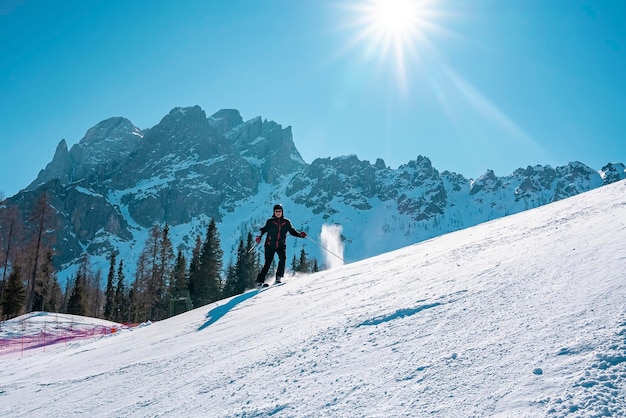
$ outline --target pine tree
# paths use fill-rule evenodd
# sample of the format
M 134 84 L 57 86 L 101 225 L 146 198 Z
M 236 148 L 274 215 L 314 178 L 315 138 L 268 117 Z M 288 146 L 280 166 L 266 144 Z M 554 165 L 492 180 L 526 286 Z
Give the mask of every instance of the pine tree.
M 137 289 L 136 291 L 137 283 L 136 279 L 131 285 L 128 296 L 128 318 L 129 322 L 137 322 L 141 320 L 140 318 L 139 305 L 137 301 Z
M 12 318 L 18 316 L 24 306 L 25 291 L 22 280 L 20 266 L 15 265 L 8 279 L 2 301 L 3 315 L 6 318 Z
M 236 267 L 236 272 L 238 280 L 237 294 L 241 293 L 247 289 L 253 287 L 258 265 L 256 261 L 255 253 L 248 250 L 253 247 L 254 243 L 252 233 L 248 232 L 246 240 L 246 243 L 242 250 L 238 255 L 238 259 Z
M 309 264 L 305 250 L 302 248 L 300 253 L 300 257 L 297 271 L 305 273 L 309 272 Z
M 257 265 L 255 255 L 253 251 L 248 250 L 253 247 L 253 241 L 252 234 L 248 233 L 245 245 L 243 238 L 240 239 L 237 251 L 237 260 L 235 265 L 229 265 L 228 272 L 223 291 L 223 297 L 227 297 L 243 293 L 245 290 L 254 286 L 255 273 Z
M 129 306 L 130 305 L 128 296 L 127 296 L 125 288 L 125 276 L 123 270 L 123 260 L 120 260 L 119 266 L 117 272 L 117 283 L 115 291 L 115 310 L 113 314 L 114 321 L 119 322 L 125 322 L 130 321 L 129 312 L 130 311 Z
M 79 271 L 76 275 L 73 288 L 70 296 L 67 303 L 67 313 L 71 314 L 84 316 L 87 312 L 86 298 L 85 291 L 86 282 L 83 272 Z
M 176 261 L 173 272 L 170 300 L 169 303 L 169 316 L 173 316 L 190 310 L 192 307 L 191 299 L 189 290 L 189 282 L 187 274 L 186 259 L 181 249 L 179 249 L 177 254 Z
M 298 259 L 296 258 L 295 253 L 292 259 L 291 268 L 291 270 L 294 272 L 298 271 L 299 269 Z
M 237 285 L 237 281 L 236 266 L 231 262 L 227 268 L 227 272 L 224 287 L 222 293 L 223 297 L 226 298 L 237 294 L 236 289 Z M 241 239 L 240 243 L 244 242 Z
M 108 320 L 112 320 L 116 311 L 115 298 L 115 291 L 114 282 L 115 278 L 116 256 L 115 252 L 112 252 L 110 259 L 110 265 L 109 272 L 107 278 L 107 284 L 105 294 L 106 301 L 105 305 L 104 314 L 104 318 Z
M 62 304 L 60 309 L 59 312 L 63 312 L 67 313 L 68 300 L 69 300 L 71 288 L 70 280 L 66 280 L 65 285 L 65 291 L 61 294 L 63 294 Z
M 42 311 L 50 311 L 47 307 L 51 300 L 53 289 L 53 284 L 56 280 L 56 270 L 53 264 L 53 250 L 48 250 L 45 255 L 44 262 L 41 269 L 42 286 L 43 302 L 42 307 Z
M 221 283 L 220 274 L 222 270 L 222 261 L 223 253 L 220 242 L 219 236 L 214 218 L 212 219 L 207 229 L 206 238 L 203 244 L 200 256 L 200 264 L 198 269 L 190 279 L 193 284 L 193 294 L 191 294 L 194 306 L 201 306 L 219 300 L 221 293 Z
M 40 274 L 37 276 L 35 293 L 34 295 L 33 310 L 39 309 L 42 311 L 49 311 L 48 306 L 51 299 L 51 295 L 53 283 L 56 279 L 55 269 L 54 269 L 52 260 L 53 258 L 53 254 L 51 250 L 47 250 L 40 267 Z
M 179 249 L 177 254 L 176 261 L 173 272 L 173 279 L 172 277 L 174 291 L 183 291 L 188 290 L 188 281 L 186 271 L 186 259 L 181 249 Z
M 201 263 L 200 256 L 202 249 L 202 240 L 200 235 L 197 235 L 194 248 L 192 251 L 192 257 L 190 261 L 189 274 L 189 278 L 188 287 L 192 300 L 193 307 L 198 307 L 194 301 L 195 290 L 196 286 L 196 281 L 199 280 L 200 274 L 199 272 Z

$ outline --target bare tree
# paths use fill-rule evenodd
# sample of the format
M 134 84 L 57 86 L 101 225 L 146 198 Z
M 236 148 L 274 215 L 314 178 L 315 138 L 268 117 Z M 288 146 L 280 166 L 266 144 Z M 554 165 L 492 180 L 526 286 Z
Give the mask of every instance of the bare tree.
M 12 254 L 11 252 L 14 236 L 19 233 L 22 225 L 19 221 L 19 214 L 16 206 L 14 206 L 1 214 L 3 215 L 0 219 L 0 231 L 6 231 L 6 238 L 3 239 L 4 234 L 0 234 L 0 242 L 2 245 L 3 252 L 2 265 L 3 270 L 0 291 L 0 302 L 4 296 L 4 292 L 6 285 L 6 279 L 10 261 Z M 0 206 L 4 206 L 4 202 L 0 197 Z
M 173 247 L 169 237 L 169 228 L 166 224 L 162 229 L 155 225 L 151 229 L 144 249 L 140 255 L 137 265 L 137 271 L 131 291 L 132 309 L 136 320 L 159 320 L 168 317 L 174 265 L 174 258 Z
M 79 273 L 83 280 L 83 289 L 85 308 L 85 315 L 97 318 L 100 318 L 103 308 L 103 298 L 101 286 L 102 276 L 100 269 L 94 275 L 88 253 L 84 253 L 79 269 Z
M 95 318 L 102 318 L 102 316 L 104 301 L 103 293 L 101 288 L 102 278 L 102 271 L 98 270 L 95 274 L 91 273 L 89 276 L 91 280 L 89 281 L 88 298 L 89 302 L 88 302 L 91 309 L 90 311 L 90 315 Z
M 26 312 L 31 312 L 33 309 L 33 305 L 35 293 L 36 282 L 42 250 L 46 247 L 47 243 L 44 240 L 44 234 L 49 226 L 52 209 L 49 204 L 48 194 L 44 191 L 39 198 L 34 208 L 32 215 L 32 220 L 35 224 L 35 235 L 33 260 L 31 268 L 31 273 L 28 280 L 26 300 Z

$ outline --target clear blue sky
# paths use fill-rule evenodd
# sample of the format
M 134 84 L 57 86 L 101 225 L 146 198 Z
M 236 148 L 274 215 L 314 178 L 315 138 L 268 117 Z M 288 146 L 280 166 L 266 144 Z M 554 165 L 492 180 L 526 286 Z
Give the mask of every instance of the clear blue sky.
M 245 120 L 259 116 L 293 128 L 294 142 L 307 163 L 317 158 L 354 154 L 373 163 L 379 156 L 393 169 L 423 154 L 440 170 L 451 170 L 475 179 L 489 169 L 506 176 L 517 168 L 538 164 L 561 165 L 577 160 L 599 169 L 608 162 L 626 162 L 626 2 L 621 0 L 446 0 L 412 1 L 420 8 L 385 25 L 376 0 L 175 0 L 1 0 L 0 5 L 0 190 L 7 198 L 28 185 L 52 158 L 58 142 L 64 138 L 71 148 L 94 124 L 113 116 L 124 116 L 141 128 L 151 128 L 174 107 L 200 105 L 209 115 L 223 108 L 237 108 Z

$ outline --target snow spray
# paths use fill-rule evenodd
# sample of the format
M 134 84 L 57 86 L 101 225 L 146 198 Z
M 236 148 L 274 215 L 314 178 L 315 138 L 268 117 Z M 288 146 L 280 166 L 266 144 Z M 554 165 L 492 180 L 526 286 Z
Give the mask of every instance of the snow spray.
M 341 225 L 331 225 L 323 224 L 320 237 L 322 247 L 328 251 L 324 251 L 324 266 L 327 268 L 332 268 L 344 265 L 343 257 L 344 247 L 343 243 L 341 239 L 342 227 Z

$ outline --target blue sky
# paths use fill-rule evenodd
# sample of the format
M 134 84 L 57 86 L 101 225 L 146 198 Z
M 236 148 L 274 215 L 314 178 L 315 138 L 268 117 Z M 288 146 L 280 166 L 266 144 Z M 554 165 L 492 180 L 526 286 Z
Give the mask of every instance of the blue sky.
M 262 0 L 176 0 L 100 0 L 2 0 L 0 8 L 0 190 L 7 198 L 28 185 L 52 158 L 58 142 L 64 138 L 70 147 L 81 139 L 90 127 L 112 116 L 125 116 L 141 129 L 153 127 L 174 107 L 200 105 L 209 116 L 222 108 L 237 108 L 245 120 L 259 116 L 293 128 L 294 142 L 305 160 L 351 154 L 373 162 L 380 157 L 393 169 L 423 154 L 431 159 L 436 169 L 454 171 L 475 179 L 489 169 L 506 176 L 518 168 L 536 164 L 563 165 L 578 160 L 598 170 L 608 162 L 626 162 L 626 24 L 626 2 L 567 0 L 402 0 L 418 8 L 385 27 L 376 0 Z

